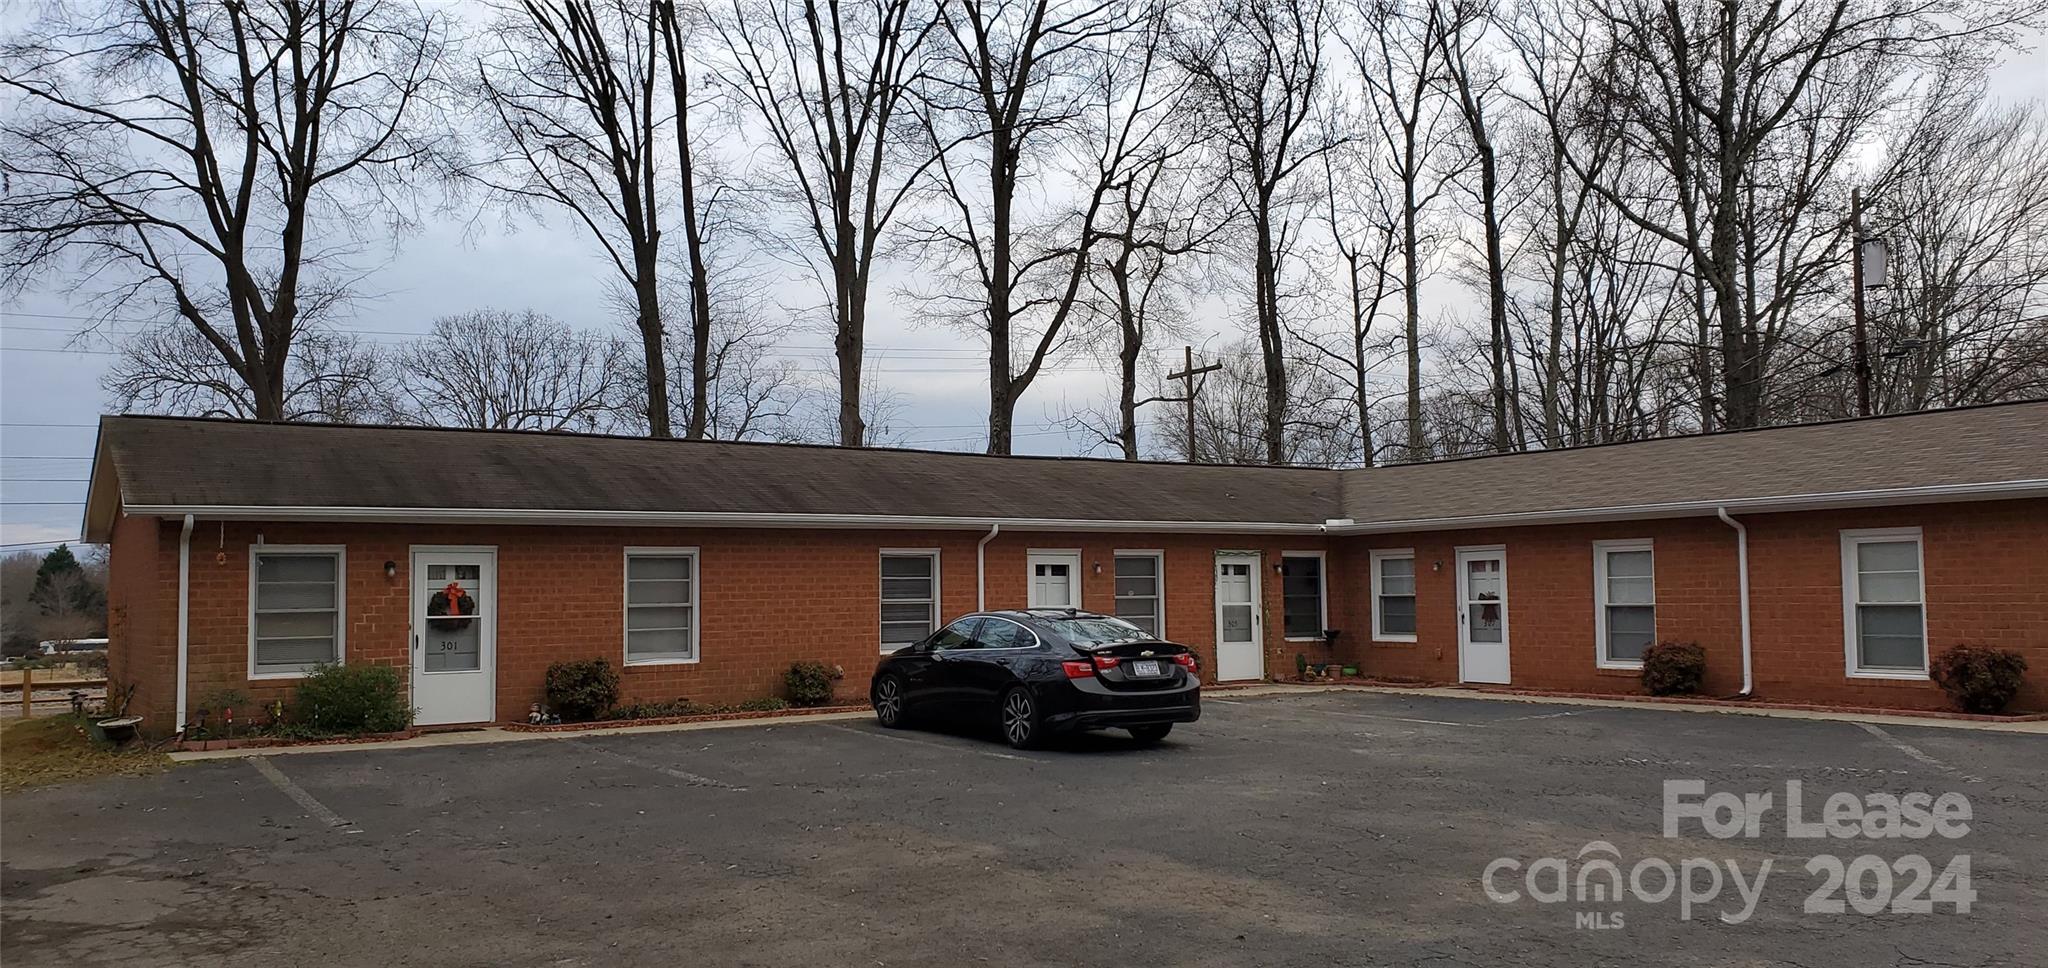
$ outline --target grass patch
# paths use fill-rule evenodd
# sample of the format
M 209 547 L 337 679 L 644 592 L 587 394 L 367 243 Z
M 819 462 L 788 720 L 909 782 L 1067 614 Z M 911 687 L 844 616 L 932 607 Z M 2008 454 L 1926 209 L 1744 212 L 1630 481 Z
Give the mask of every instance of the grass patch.
M 108 776 L 152 774 L 170 766 L 168 756 L 139 744 L 119 750 L 94 742 L 83 719 L 70 715 L 10 721 L 0 731 L 0 791 L 13 792 L 55 784 Z

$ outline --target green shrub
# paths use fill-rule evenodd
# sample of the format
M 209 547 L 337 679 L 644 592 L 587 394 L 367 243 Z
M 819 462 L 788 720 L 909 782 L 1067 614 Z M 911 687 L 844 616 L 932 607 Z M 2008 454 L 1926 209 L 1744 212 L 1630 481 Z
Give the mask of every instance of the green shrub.
M 832 697 L 834 681 L 841 673 L 834 667 L 813 660 L 794 663 L 785 675 L 785 684 L 789 694 L 789 702 L 798 707 L 816 707 L 829 703 Z
M 292 726 L 308 735 L 384 733 L 403 730 L 410 726 L 413 712 L 404 694 L 398 670 L 390 666 L 369 664 L 331 665 L 320 665 L 299 683 L 288 711 Z
M 2021 687 L 2028 664 L 2025 657 L 2011 650 L 1985 646 L 1959 645 L 1945 651 L 1935 658 L 1930 669 L 1931 677 L 1961 709 L 1971 713 L 1990 714 L 2002 711 Z
M 600 718 L 617 703 L 619 692 L 619 677 L 606 659 L 557 662 L 548 667 L 545 678 L 545 702 L 565 722 L 587 722 Z
M 1641 679 L 1646 689 L 1653 695 L 1662 696 L 1697 692 L 1703 679 L 1706 660 L 1704 648 L 1695 643 L 1677 643 L 1667 642 L 1653 645 L 1645 649 L 1642 661 Z
M 735 707 L 737 711 L 746 712 L 777 711 L 789 708 L 790 702 L 778 697 L 762 697 L 743 701 Z

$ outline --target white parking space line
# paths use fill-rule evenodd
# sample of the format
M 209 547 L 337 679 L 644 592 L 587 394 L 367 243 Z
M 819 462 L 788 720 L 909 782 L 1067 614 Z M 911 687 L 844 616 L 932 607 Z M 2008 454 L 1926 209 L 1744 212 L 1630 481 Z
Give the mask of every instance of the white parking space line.
M 593 746 L 586 746 L 587 751 L 680 780 L 690 785 L 707 787 L 742 793 L 746 788 L 712 778 L 651 762 L 625 754 Z
M 1501 721 L 1506 722 L 1543 720 L 1568 717 L 1579 715 L 1579 711 L 1566 711 L 1553 713 L 1514 717 Z
M 1013 761 L 1037 761 L 1036 757 L 1024 756 L 966 745 L 935 742 L 878 730 L 857 728 L 834 723 L 827 725 L 831 728 L 868 737 L 879 738 L 955 752 L 966 753 Z
M 1917 761 L 1940 771 L 1959 775 L 1968 782 L 1981 782 L 1981 778 L 1966 774 L 1909 744 L 1899 740 L 1881 727 L 1871 723 L 1856 723 L 1859 727 Z
M 335 813 L 285 775 L 263 755 L 249 759 L 253 767 L 271 783 L 310 815 L 331 827 L 345 828 L 344 833 L 359 834 L 363 832 Z

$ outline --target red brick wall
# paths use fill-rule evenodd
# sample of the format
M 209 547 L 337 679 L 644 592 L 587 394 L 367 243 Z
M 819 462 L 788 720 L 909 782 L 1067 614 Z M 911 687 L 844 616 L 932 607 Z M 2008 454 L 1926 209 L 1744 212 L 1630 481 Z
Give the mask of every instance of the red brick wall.
M 176 550 L 178 531 L 174 525 L 167 532 L 158 518 L 122 516 L 115 523 L 109 552 L 108 587 L 109 684 L 112 689 L 135 687 L 127 710 L 162 728 L 175 717 L 175 688 Z
M 700 549 L 700 663 L 623 668 L 627 699 L 729 702 L 781 693 L 781 675 L 792 660 L 815 659 L 842 665 L 856 693 L 879 657 L 879 548 L 939 548 L 943 614 L 950 618 L 975 608 L 977 532 L 258 524 L 201 522 L 192 538 L 191 698 L 195 709 L 215 690 L 234 687 L 262 701 L 287 695 L 290 681 L 248 679 L 248 568 L 250 543 L 347 545 L 347 659 L 409 666 L 409 548 L 414 545 L 487 545 L 498 550 L 498 719 L 518 720 L 539 696 L 545 666 L 560 659 L 597 657 L 622 663 L 622 555 L 625 546 L 693 546 Z M 1635 674 L 1595 668 L 1592 541 L 1649 538 L 1655 542 L 1658 637 L 1699 642 L 1709 650 L 1707 693 L 1726 696 L 1740 688 L 1740 662 L 1734 531 L 1710 517 L 1658 521 L 1445 532 L 1338 539 L 1258 536 L 1007 533 L 987 547 L 988 608 L 1020 607 L 1026 602 L 1028 550 L 1080 550 L 1083 605 L 1091 610 L 1113 610 L 1113 553 L 1118 549 L 1164 551 L 1167 636 L 1198 651 L 1207 679 L 1215 677 L 1213 559 L 1218 549 L 1260 552 L 1267 674 L 1291 676 L 1295 654 L 1357 662 L 1371 675 L 1434 681 L 1456 681 L 1455 547 L 1500 544 L 1507 548 L 1511 664 L 1515 684 L 1535 688 L 1626 693 L 1640 691 Z M 1968 640 L 2022 649 L 2034 666 L 2021 708 L 2048 706 L 2048 500 L 1744 516 L 1750 529 L 1756 688 L 1761 698 L 1941 708 L 1947 700 L 1930 683 L 1854 680 L 1844 676 L 1839 534 L 1843 528 L 1923 527 L 1930 642 L 1935 651 Z M 126 518 L 116 528 L 110 580 L 112 673 L 139 686 L 135 709 L 162 731 L 173 719 L 178 523 Z M 1417 554 L 1419 641 L 1409 644 L 1370 643 L 1368 551 L 1411 546 Z M 1318 644 L 1282 640 L 1280 552 L 1326 550 L 1329 624 L 1344 631 L 1334 655 Z M 399 565 L 395 580 L 383 575 L 387 559 Z
M 259 534 L 271 545 L 346 545 L 346 660 L 390 664 L 409 671 L 409 552 L 412 545 L 496 546 L 498 558 L 497 717 L 504 722 L 523 719 L 529 704 L 540 698 L 545 667 L 563 659 L 603 657 L 622 667 L 622 692 L 627 700 L 737 701 L 782 693 L 782 674 L 793 660 L 814 659 L 844 666 L 848 691 L 860 695 L 879 655 L 879 549 L 939 549 L 942 614 L 949 618 L 976 608 L 976 532 L 929 532 L 263 524 L 202 522 L 193 538 L 191 583 L 190 708 L 196 710 L 221 689 L 239 690 L 261 703 L 288 696 L 292 680 L 248 679 L 249 549 Z M 1280 550 L 1315 550 L 1321 540 L 1288 541 L 1210 536 L 1003 534 L 988 547 L 988 608 L 1021 607 L 1026 603 L 1028 549 L 1082 549 L 1084 605 L 1090 609 L 1113 610 L 1113 554 L 1116 549 L 1164 550 L 1169 635 L 1200 650 L 1205 670 L 1214 675 L 1212 557 L 1217 549 L 1264 549 L 1269 668 L 1278 671 L 1291 653 L 1278 641 L 1280 587 L 1270 568 Z M 700 555 L 700 662 L 693 664 L 623 667 L 623 548 L 630 546 L 697 547 Z M 175 617 L 177 524 L 165 522 L 157 559 L 170 578 L 155 583 L 160 610 Z M 154 729 L 175 728 L 169 699 L 148 711 Z M 121 584 L 112 597 L 126 605 L 141 586 Z M 174 651 L 174 624 L 152 655 Z M 173 676 L 165 668 L 154 690 L 169 696 Z M 395 579 L 383 574 L 387 559 L 399 567 Z
M 1714 518 L 1372 536 L 1340 545 L 1334 569 L 1346 583 L 1332 595 L 1333 623 L 1347 630 L 1341 650 L 1373 675 L 1451 683 L 1458 680 L 1454 550 L 1460 546 L 1504 544 L 1507 558 L 1509 638 L 1513 684 L 1529 688 L 1628 693 L 1641 691 L 1634 672 L 1597 669 L 1595 655 L 1592 542 L 1644 538 L 1654 540 L 1658 639 L 1697 642 L 1708 650 L 1707 695 L 1731 695 L 1742 685 L 1735 531 Z M 1850 678 L 1845 672 L 1840 533 L 1844 529 L 1919 527 L 1922 531 L 1930 651 L 1968 642 L 2018 649 L 2030 660 L 2029 684 L 2014 703 L 2017 708 L 2048 709 L 2048 541 L 2048 501 L 2032 500 L 1739 516 L 1750 532 L 1753 676 L 1756 694 L 1763 699 L 1947 709 L 1948 699 L 1930 682 Z M 1369 549 L 1414 547 L 1418 574 L 1418 635 L 1415 644 L 1369 644 Z

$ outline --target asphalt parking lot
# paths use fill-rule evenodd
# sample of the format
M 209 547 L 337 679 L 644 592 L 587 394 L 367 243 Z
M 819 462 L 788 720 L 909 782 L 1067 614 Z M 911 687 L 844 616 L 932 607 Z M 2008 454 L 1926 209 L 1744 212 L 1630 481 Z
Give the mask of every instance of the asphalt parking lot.
M 2048 965 L 2048 782 L 2042 737 L 1973 731 L 1375 694 L 1209 698 L 1203 720 L 1146 749 L 1111 734 L 1024 754 L 972 734 L 883 732 L 868 721 L 607 736 L 405 751 L 352 751 L 188 764 L 161 776 L 116 779 L 8 797 L 0 840 L 0 958 L 12 966 L 51 965 L 1330 965 Z M 1972 813 L 1960 839 L 1787 838 L 1784 798 L 1800 780 L 1810 823 L 1829 794 L 1961 794 Z M 1532 868 L 1576 882 L 1590 841 L 1609 843 L 1625 873 L 1651 861 L 1712 863 L 1724 886 L 1710 899 L 1537 900 L 1524 872 Z M 1775 795 L 1755 837 L 1713 838 L 1696 820 L 1663 837 L 1665 780 L 1701 779 L 1706 792 Z M 1925 857 L 1936 875 L 1967 854 L 1975 903 L 1956 913 L 1952 878 L 1930 913 L 1913 913 L 1911 854 Z M 1806 865 L 1815 855 L 1878 856 L 1839 891 Z M 1841 913 L 1805 913 L 1815 892 L 1850 902 Z M 1774 865 L 1749 906 L 1732 881 L 1753 885 L 1766 858 Z M 1692 869 L 1693 895 L 1706 895 L 1705 869 Z M 1650 864 L 1643 894 L 1662 885 Z

